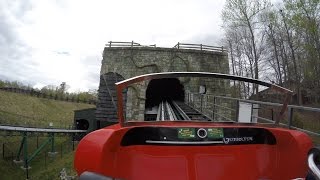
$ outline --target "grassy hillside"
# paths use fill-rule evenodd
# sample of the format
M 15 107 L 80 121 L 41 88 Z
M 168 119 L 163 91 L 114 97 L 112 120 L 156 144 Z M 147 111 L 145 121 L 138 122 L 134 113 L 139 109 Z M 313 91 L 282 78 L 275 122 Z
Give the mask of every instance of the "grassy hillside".
M 73 123 L 73 111 L 80 109 L 91 108 L 95 105 L 68 102 L 34 97 L 26 95 L 8 92 L 0 91 L 0 124 L 40 127 L 48 127 L 49 123 L 52 122 L 54 127 L 63 128 L 70 127 Z M 50 150 L 50 146 L 47 146 L 31 163 L 31 168 L 29 174 L 29 179 L 59 179 L 59 172 L 65 167 L 69 175 L 75 175 L 73 168 L 73 157 L 74 153 L 72 150 L 72 142 L 69 136 L 55 137 L 55 148 L 58 153 L 55 158 L 50 158 L 46 155 Z M 16 155 L 18 151 L 21 139 L 21 136 L 0 136 L 0 150 L 1 154 L 0 161 L 0 179 L 9 180 L 26 179 L 26 173 L 20 167 L 21 165 L 14 164 L 11 157 Z M 28 152 L 29 156 L 36 150 L 36 137 L 31 135 L 28 139 Z M 46 134 L 44 134 L 39 137 L 39 145 L 47 139 Z M 3 148 L 1 147 L 5 143 L 5 154 L 6 158 L 2 157 Z M 2 135 L 6 135 L 3 132 Z
M 73 111 L 78 109 L 82 109 L 94 107 L 93 105 L 87 104 L 75 103 L 41 98 L 33 97 L 26 95 L 15 93 L 0 91 L 0 124 L 22 125 L 25 126 L 48 127 L 49 122 L 53 122 L 54 127 L 69 127 L 73 122 Z

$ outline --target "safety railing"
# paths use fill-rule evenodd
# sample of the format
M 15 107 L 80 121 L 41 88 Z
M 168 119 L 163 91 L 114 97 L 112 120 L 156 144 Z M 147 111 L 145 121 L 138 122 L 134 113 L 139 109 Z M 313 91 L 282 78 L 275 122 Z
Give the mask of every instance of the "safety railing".
M 173 48 L 180 49 L 189 49 L 194 50 L 207 51 L 222 52 L 226 52 L 226 50 L 222 45 L 221 47 L 217 46 L 212 46 L 201 44 L 196 44 L 182 43 L 178 42 Z
M 187 92 L 186 97 L 186 101 L 188 105 L 194 108 L 208 117 L 214 121 L 234 121 L 235 118 L 236 120 L 236 112 L 237 114 L 236 108 L 236 104 L 231 104 L 234 102 L 221 102 L 221 99 L 218 99 L 216 96 L 212 95 L 207 95 L 195 93 L 191 93 Z
M 106 47 L 156 47 L 156 44 L 150 45 L 142 45 L 139 43 L 133 42 L 135 41 L 127 42 L 113 41 L 109 41 L 107 45 L 106 43 Z
M 173 48 L 174 49 L 184 49 L 195 50 L 204 51 L 221 52 L 225 52 L 228 50 L 222 46 L 212 46 L 201 44 L 196 44 L 182 43 L 178 42 Z M 134 47 L 157 47 L 156 44 L 150 45 L 142 45 L 133 41 L 129 42 L 113 41 L 109 41 L 105 46 L 110 48 L 113 47 L 129 47 L 133 48 Z
M 222 96 L 216 96 L 212 95 L 204 94 L 193 93 L 187 92 L 186 97 L 186 101 L 188 105 L 196 109 L 206 115 L 210 117 L 215 121 L 232 121 L 236 122 L 238 120 L 239 106 L 240 102 L 248 103 L 253 105 L 257 105 L 257 109 L 258 111 L 257 115 L 251 115 L 251 122 L 254 122 L 253 119 L 257 119 L 257 122 L 264 123 L 262 122 L 275 123 L 276 111 L 280 111 L 278 107 L 282 107 L 282 104 L 278 103 L 267 102 L 235 98 Z M 312 121 L 307 118 L 300 119 L 293 115 L 295 112 L 299 112 L 301 114 L 305 113 L 304 117 L 312 116 L 317 117 L 315 113 L 319 113 L 318 116 L 320 115 L 320 109 L 316 108 L 301 106 L 292 105 L 288 105 L 287 118 L 281 120 L 280 125 L 284 126 L 291 129 L 295 129 L 315 136 L 320 137 L 320 120 Z

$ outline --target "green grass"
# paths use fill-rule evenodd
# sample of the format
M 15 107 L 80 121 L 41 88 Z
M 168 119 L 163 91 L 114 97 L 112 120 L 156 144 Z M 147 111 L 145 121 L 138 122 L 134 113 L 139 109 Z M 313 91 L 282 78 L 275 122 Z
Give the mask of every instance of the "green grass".
M 52 122 L 54 127 L 61 128 L 67 128 L 73 125 L 73 116 L 74 110 L 89 108 L 95 107 L 93 105 L 60 101 L 53 100 L 49 99 L 39 98 L 21 94 L 0 91 L 0 124 L 40 127 L 48 127 L 49 123 Z M 46 155 L 51 149 L 50 145 L 47 145 L 36 158 L 32 160 L 30 166 L 32 167 L 29 172 L 29 179 L 46 179 L 50 180 L 55 179 L 59 179 L 59 172 L 65 167 L 69 175 L 76 175 L 73 169 L 73 161 L 74 151 L 72 151 L 72 142 L 70 136 L 62 136 L 60 137 L 55 137 L 55 149 L 58 153 L 55 158 L 50 158 Z M 0 160 L 0 180 L 13 180 L 26 179 L 26 172 L 20 168 L 21 164 L 14 164 L 11 157 L 16 155 L 18 151 L 22 136 L 10 136 L 14 134 L 3 135 L 6 133 L 0 133 L 0 151 L 1 155 Z M 28 137 L 28 154 L 29 156 L 37 149 L 36 136 L 32 136 Z M 38 146 L 47 139 L 46 134 L 44 134 L 39 136 L 38 142 Z M 5 145 L 5 160 L 2 156 L 3 149 L 2 148 L 3 142 Z M 20 134 L 14 133 L 16 135 Z
M 55 151 L 59 153 L 53 158 L 48 156 L 48 154 L 51 150 L 51 146 L 47 145 L 30 163 L 31 168 L 29 171 L 29 179 L 35 180 L 46 179 L 50 180 L 53 179 L 59 179 L 60 171 L 65 167 L 69 175 L 77 175 L 73 169 L 73 162 L 74 152 L 72 149 L 72 142 L 69 136 L 63 137 L 55 137 Z M 12 180 L 21 179 L 26 179 L 26 171 L 21 169 L 22 164 L 16 164 L 12 161 L 16 156 L 21 138 L 21 137 L 0 137 L 0 140 L 4 140 L 6 138 L 5 143 L 6 141 L 5 156 L 5 161 L 2 156 L 0 159 L 0 179 Z M 28 154 L 29 156 L 35 151 L 36 147 L 36 137 L 28 137 Z M 47 139 L 47 137 L 39 137 L 39 145 Z M 11 154 L 13 153 L 14 157 L 12 159 Z M 19 158 L 23 159 L 22 154 Z
M 22 125 L 25 126 L 48 127 L 49 122 L 53 122 L 53 127 L 61 127 L 66 128 L 73 124 L 73 111 L 80 109 L 91 108 L 95 106 L 87 104 L 67 102 L 63 101 L 59 101 L 48 99 L 33 97 L 26 95 L 15 93 L 0 91 L 0 124 Z

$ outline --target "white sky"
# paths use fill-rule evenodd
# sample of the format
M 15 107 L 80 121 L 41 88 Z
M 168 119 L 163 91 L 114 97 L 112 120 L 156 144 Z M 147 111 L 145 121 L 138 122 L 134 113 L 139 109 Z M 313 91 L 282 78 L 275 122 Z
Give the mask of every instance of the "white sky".
M 71 86 L 71 91 L 98 89 L 100 67 L 104 45 L 109 41 L 134 41 L 144 45 L 153 44 L 165 47 L 173 47 L 177 42 L 210 44 L 211 45 L 221 45 L 220 39 L 223 35 L 221 28 L 221 11 L 225 0 L 109 0 L 36 0 L 0 0 L 0 79 L 21 81 L 40 88 L 45 85 L 58 85 L 63 81 Z

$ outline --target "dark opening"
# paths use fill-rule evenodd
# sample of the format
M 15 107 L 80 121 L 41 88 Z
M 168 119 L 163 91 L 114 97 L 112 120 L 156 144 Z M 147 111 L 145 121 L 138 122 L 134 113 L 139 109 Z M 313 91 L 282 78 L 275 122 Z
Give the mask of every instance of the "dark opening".
M 146 93 L 146 109 L 151 108 L 155 106 L 158 106 L 161 101 L 184 101 L 184 87 L 177 78 L 166 78 L 164 79 L 155 79 L 150 81 L 147 88 Z
M 88 130 L 89 126 L 89 122 L 87 120 L 83 119 L 78 119 L 80 120 L 76 120 L 76 129 L 83 130 Z

